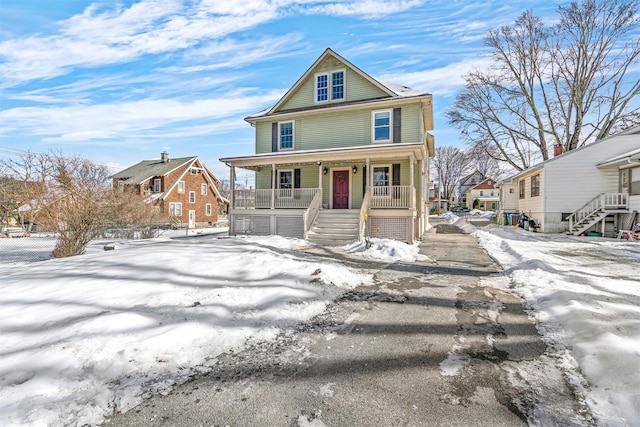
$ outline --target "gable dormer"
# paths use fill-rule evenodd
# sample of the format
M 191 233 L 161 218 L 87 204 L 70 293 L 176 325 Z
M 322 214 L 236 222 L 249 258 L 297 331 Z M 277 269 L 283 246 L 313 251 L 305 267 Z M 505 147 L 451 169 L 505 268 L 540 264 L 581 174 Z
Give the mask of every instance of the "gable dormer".
M 326 50 L 269 112 L 269 114 L 281 112 L 333 105 L 350 102 L 393 97 L 395 93 L 373 78 L 330 49 Z

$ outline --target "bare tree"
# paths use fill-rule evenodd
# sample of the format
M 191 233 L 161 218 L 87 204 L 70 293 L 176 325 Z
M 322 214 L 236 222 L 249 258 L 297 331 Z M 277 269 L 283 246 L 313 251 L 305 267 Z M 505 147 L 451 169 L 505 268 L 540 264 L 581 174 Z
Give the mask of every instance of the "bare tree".
M 465 75 L 466 85 L 447 114 L 450 123 L 459 129 L 467 143 L 479 149 L 496 148 L 491 155 L 518 170 L 526 169 L 535 162 L 548 159 L 553 145 L 563 146 L 564 151 L 573 150 L 586 142 L 606 137 L 623 127 L 638 123 L 640 82 L 628 73 L 640 60 L 640 39 L 637 31 L 640 26 L 638 15 L 640 0 L 586 0 L 559 7 L 559 21 L 552 25 L 546 25 L 530 11 L 524 12 L 514 24 L 489 32 L 485 39 L 493 62 L 487 71 L 477 70 Z
M 48 205 L 48 198 L 47 182 L 51 174 L 51 164 L 49 155 L 28 151 L 13 159 L 4 159 L 0 161 L 5 175 L 0 191 L 2 195 L 2 213 L 5 219 L 12 216 L 20 220 L 21 224 L 27 227 L 29 232 L 38 219 L 43 208 Z
M 435 156 L 432 161 L 433 168 L 437 175 L 437 178 L 443 198 L 450 200 L 455 193 L 456 188 L 461 178 L 468 170 L 470 165 L 469 158 L 465 151 L 455 147 L 437 146 Z

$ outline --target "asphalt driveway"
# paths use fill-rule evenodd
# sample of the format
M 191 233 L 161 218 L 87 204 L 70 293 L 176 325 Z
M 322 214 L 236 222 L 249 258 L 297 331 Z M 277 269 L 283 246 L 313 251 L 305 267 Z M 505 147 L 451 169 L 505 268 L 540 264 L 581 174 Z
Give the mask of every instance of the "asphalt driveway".
M 532 424 L 549 425 L 589 425 L 589 415 L 576 399 L 556 360 L 545 355 L 545 346 L 518 299 L 503 287 L 492 286 L 499 269 L 472 237 L 445 223 L 440 223 L 425 238 L 420 249 L 431 261 L 408 263 L 381 263 L 347 255 L 339 249 L 315 248 L 308 251 L 310 257 L 331 257 L 374 274 L 375 285 L 356 289 L 343 296 L 309 324 L 301 326 L 298 332 L 281 335 L 276 341 L 252 343 L 245 351 L 221 356 L 210 373 L 176 388 L 170 395 L 153 397 L 127 413 L 115 416 L 106 425 L 117 426 L 513 426 Z

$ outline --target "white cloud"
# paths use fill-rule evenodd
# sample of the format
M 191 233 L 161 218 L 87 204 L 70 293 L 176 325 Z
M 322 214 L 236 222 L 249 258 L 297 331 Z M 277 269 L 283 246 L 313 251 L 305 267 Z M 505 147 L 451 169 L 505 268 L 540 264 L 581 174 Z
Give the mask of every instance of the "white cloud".
M 327 4 L 318 5 L 314 5 L 304 9 L 306 13 L 313 14 L 322 14 L 336 16 L 361 16 L 367 18 L 373 18 L 387 15 L 405 11 L 424 4 L 425 0 L 363 0 L 365 1 L 345 2 L 335 2 Z

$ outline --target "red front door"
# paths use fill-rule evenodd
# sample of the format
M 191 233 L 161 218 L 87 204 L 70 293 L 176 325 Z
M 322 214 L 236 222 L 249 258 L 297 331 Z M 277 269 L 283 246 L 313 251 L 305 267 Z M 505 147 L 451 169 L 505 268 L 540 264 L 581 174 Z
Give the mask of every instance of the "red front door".
M 333 171 L 333 209 L 349 209 L 349 171 Z

